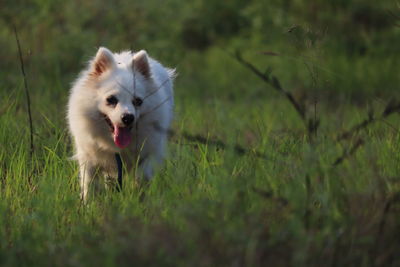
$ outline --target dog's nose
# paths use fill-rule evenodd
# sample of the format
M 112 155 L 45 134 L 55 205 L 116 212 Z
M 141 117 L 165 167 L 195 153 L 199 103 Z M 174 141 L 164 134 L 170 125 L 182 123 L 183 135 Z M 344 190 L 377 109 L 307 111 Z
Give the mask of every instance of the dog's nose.
M 121 118 L 122 122 L 127 126 L 131 125 L 135 118 L 133 114 L 126 113 L 122 115 Z

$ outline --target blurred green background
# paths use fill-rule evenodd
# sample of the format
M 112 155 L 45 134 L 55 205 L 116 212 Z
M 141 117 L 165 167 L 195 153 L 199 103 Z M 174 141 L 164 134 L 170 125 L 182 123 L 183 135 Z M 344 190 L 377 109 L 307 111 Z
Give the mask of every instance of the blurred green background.
M 21 82 L 16 44 L 13 32 L 13 24 L 17 27 L 21 39 L 30 87 L 33 95 L 51 94 L 65 102 L 66 92 L 71 82 L 100 46 L 105 46 L 114 51 L 146 49 L 150 55 L 168 66 L 177 68 L 179 75 L 176 89 L 178 96 L 201 98 L 217 97 L 251 100 L 268 93 L 263 84 L 240 65 L 229 55 L 237 50 L 262 70 L 269 68 L 279 77 L 285 87 L 301 97 L 305 94 L 317 95 L 321 99 L 327 96 L 330 101 L 347 99 L 363 103 L 366 96 L 392 96 L 398 92 L 400 55 L 400 29 L 397 25 L 400 10 L 395 1 L 341 0 L 330 0 L 212 1 L 197 0 L 189 1 L 167 0 L 130 1 L 126 0 L 106 1 L 95 0 L 87 1 L 44 1 L 11 1 L 3 0 L 0 4 L 0 69 L 0 82 L 3 88 L 9 88 Z M 277 56 L 263 55 L 263 51 L 275 52 Z M 55 92 L 60 86 L 66 91 Z

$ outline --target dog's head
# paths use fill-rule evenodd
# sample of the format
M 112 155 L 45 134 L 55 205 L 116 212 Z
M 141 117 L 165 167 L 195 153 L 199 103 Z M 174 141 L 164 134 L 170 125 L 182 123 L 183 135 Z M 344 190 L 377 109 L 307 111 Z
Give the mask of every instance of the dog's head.
M 97 108 L 105 126 L 109 129 L 114 142 L 119 148 L 123 148 L 129 145 L 132 140 L 132 129 L 139 117 L 141 112 L 145 105 L 145 99 L 155 88 L 152 77 L 151 70 L 147 53 L 143 50 L 134 54 L 127 52 L 119 54 L 114 54 L 106 48 L 101 47 L 90 64 L 89 75 L 91 86 L 96 92 L 96 99 L 92 99 L 97 103 Z

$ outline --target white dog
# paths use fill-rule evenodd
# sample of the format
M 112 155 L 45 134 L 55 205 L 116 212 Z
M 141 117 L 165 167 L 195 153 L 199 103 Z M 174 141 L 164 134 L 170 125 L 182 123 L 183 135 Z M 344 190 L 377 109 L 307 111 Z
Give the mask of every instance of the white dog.
M 119 153 L 127 169 L 138 166 L 143 179 L 152 179 L 155 165 L 162 162 L 164 156 L 168 130 L 173 116 L 173 79 L 175 74 L 174 70 L 163 67 L 160 63 L 149 57 L 146 52 L 142 50 L 136 53 L 128 51 L 114 54 L 108 49 L 101 47 L 94 58 L 90 61 L 87 69 L 83 71 L 75 82 L 71 90 L 68 106 L 68 116 L 69 128 L 74 140 L 76 152 L 74 157 L 80 163 L 80 182 L 82 199 L 86 202 L 90 183 L 96 178 L 98 173 L 103 173 L 106 178 L 117 178 L 117 165 L 114 154 Z

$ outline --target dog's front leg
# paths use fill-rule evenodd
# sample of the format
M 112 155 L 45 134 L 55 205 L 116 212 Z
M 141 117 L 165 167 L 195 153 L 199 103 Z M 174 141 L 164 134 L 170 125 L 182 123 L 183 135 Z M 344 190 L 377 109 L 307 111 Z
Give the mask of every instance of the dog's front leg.
M 157 160 L 157 158 L 153 156 L 150 156 L 147 154 L 141 155 L 141 158 L 139 158 L 138 165 L 138 178 L 146 182 L 150 181 L 153 177 L 154 175 L 154 171 L 156 166 L 159 165 L 160 160 Z
M 150 159 L 147 158 L 145 159 L 139 163 L 140 173 L 141 171 L 141 178 L 142 176 L 144 180 L 147 181 L 151 180 L 153 176 L 153 164 L 152 164 Z
M 93 180 L 95 173 L 95 165 L 87 161 L 83 161 L 85 162 L 80 162 L 80 180 L 81 194 L 81 198 L 84 203 L 88 202 L 87 201 L 87 197 L 89 189 L 90 184 Z

